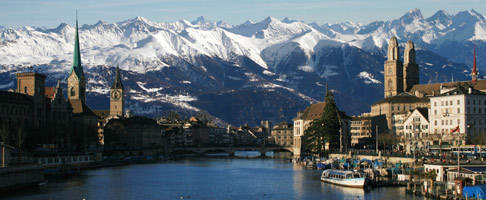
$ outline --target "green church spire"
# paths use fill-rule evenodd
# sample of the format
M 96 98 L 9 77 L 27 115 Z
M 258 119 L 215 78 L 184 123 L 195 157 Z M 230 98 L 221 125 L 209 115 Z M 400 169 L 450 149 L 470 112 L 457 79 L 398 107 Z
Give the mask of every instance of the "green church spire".
M 77 11 L 76 13 L 76 20 L 75 35 L 74 54 L 73 61 L 73 65 L 71 70 L 71 74 L 74 71 L 79 78 L 82 76 L 84 76 L 83 69 L 81 65 L 81 58 L 79 41 L 78 28 Z

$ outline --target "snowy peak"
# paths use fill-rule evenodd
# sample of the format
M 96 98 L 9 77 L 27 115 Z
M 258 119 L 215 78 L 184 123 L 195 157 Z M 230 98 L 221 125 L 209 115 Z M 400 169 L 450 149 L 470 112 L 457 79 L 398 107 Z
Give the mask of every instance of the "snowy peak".
M 404 15 L 400 18 L 400 20 L 402 23 L 403 24 L 409 24 L 414 22 L 417 21 L 423 20 L 423 17 L 421 11 L 419 9 L 415 8 Z

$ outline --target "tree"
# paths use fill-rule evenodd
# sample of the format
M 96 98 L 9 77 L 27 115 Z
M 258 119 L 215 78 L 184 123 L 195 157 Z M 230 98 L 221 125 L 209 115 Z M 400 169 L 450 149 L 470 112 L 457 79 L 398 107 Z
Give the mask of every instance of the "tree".
M 27 137 L 27 133 L 21 128 L 19 128 L 16 135 L 14 135 L 13 139 L 18 148 L 18 160 L 20 163 L 21 153 L 21 147 L 22 145 L 25 141 Z
M 170 122 L 178 122 L 182 119 L 181 118 L 177 111 L 172 110 L 168 112 L 167 116 L 167 120 Z
M 4 144 L 9 144 L 10 135 L 10 131 L 9 131 L 7 123 L 4 122 L 2 125 L 2 127 L 0 129 L 0 138 Z
M 335 149 L 339 147 L 340 133 L 340 129 L 341 127 L 338 110 L 332 92 L 328 91 L 327 90 L 325 98 L 325 104 L 321 118 L 313 120 L 310 125 L 305 132 L 306 137 L 305 140 L 305 146 L 307 150 L 314 154 L 318 154 L 320 156 L 324 155 L 326 150 L 325 147 L 326 143 L 329 143 L 329 149 Z
M 392 131 L 390 131 L 386 133 L 382 133 L 378 134 L 378 141 L 382 143 L 383 145 L 383 150 L 386 150 L 386 144 L 393 146 L 397 144 L 399 140 L 399 137 Z M 392 150 L 391 148 L 390 150 Z
M 203 110 L 199 110 L 195 115 L 195 117 L 199 119 L 201 123 L 206 125 L 207 124 L 213 121 L 211 116 L 207 111 Z

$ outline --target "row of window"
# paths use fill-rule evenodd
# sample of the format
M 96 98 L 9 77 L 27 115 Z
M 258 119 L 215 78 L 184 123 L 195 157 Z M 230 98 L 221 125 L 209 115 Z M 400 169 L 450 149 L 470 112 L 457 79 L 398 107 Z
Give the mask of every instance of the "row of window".
M 7 105 L 3 105 L 1 111 L 0 109 L 0 114 L 21 115 L 26 116 L 30 115 L 30 109 L 24 106 L 19 106 L 13 105 L 9 106 Z

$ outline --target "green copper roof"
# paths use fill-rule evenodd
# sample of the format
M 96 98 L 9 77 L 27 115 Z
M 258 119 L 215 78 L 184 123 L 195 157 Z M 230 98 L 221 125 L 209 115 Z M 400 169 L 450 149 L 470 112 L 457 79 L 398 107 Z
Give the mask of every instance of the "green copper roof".
M 79 42 L 78 29 L 78 22 L 76 19 L 75 37 L 74 52 L 73 65 L 70 74 L 74 71 L 79 78 L 83 76 L 84 76 L 83 69 L 81 65 L 81 59 Z
M 121 79 L 119 71 L 119 67 L 117 66 L 115 78 L 114 82 L 111 88 L 112 89 L 123 89 L 123 85 Z

